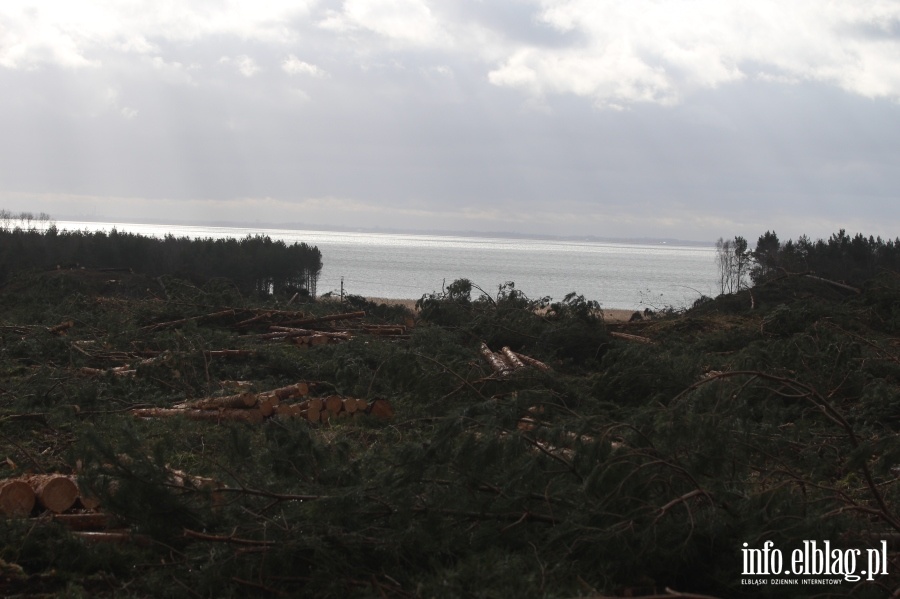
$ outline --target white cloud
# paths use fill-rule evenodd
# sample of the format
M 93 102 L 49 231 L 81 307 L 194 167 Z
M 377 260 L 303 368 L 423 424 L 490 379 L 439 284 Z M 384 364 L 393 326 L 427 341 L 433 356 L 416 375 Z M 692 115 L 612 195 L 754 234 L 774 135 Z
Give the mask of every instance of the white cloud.
M 234 64 L 238 71 L 245 77 L 251 77 L 261 70 L 260 68 L 252 58 L 246 55 L 241 55 L 234 58 L 223 56 L 219 61 L 220 64 Z
M 44 63 L 72 67 L 96 66 L 100 63 L 96 57 L 107 50 L 143 54 L 159 53 L 158 41 L 192 42 L 214 36 L 233 36 L 239 39 L 281 44 L 295 41 L 295 35 L 290 25 L 292 19 L 307 15 L 317 0 L 268 0 L 262 3 L 251 0 L 206 0 L 187 2 L 179 0 L 67 0 L 40 2 L 37 8 L 32 0 L 4 0 L 0 7 L 0 65 L 7 68 L 33 68 Z
M 854 0 L 835 0 L 826 4 L 813 0 L 761 0 L 739 4 L 710 0 L 659 2 L 652 0 L 542 0 L 539 20 L 562 34 L 574 34 L 576 42 L 554 48 L 523 47 L 513 49 L 488 76 L 495 85 L 521 88 L 534 95 L 569 94 L 591 97 L 600 105 L 640 102 L 672 103 L 696 88 L 713 88 L 743 79 L 750 68 L 756 78 L 774 80 L 808 80 L 824 82 L 864 96 L 900 98 L 900 39 L 894 34 L 900 21 L 900 2 L 859 3 Z
M 445 25 L 433 12 L 425 0 L 345 0 L 341 12 L 330 11 L 328 17 L 320 22 L 320 28 L 340 32 L 371 31 L 393 42 L 413 46 L 429 47 L 446 45 L 450 40 Z
M 145 62 L 151 66 L 153 70 L 157 72 L 163 81 L 172 84 L 194 85 L 195 83 L 190 71 L 196 69 L 196 66 L 187 66 L 177 61 L 166 61 L 162 56 L 154 56 L 145 58 Z
M 325 75 L 325 72 L 317 66 L 301 60 L 292 54 L 282 62 L 282 69 L 287 73 L 291 75 L 295 75 L 299 74 L 308 75 L 316 77 L 321 77 Z
M 127 120 L 132 120 L 136 118 L 139 112 L 137 109 L 130 107 L 121 105 L 120 100 L 120 94 L 119 90 L 113 87 L 108 87 L 105 92 L 103 100 L 107 109 L 111 110 L 117 113 Z

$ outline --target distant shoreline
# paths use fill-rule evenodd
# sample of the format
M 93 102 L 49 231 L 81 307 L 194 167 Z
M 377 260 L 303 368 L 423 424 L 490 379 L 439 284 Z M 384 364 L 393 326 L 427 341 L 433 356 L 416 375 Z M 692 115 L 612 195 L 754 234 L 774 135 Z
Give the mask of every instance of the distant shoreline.
M 93 216 L 65 216 L 54 220 L 60 223 L 82 223 L 135 225 L 180 226 L 272 230 L 279 230 L 398 235 L 421 235 L 445 237 L 455 237 L 517 239 L 643 245 L 669 245 L 685 247 L 710 247 L 715 245 L 713 241 L 686 240 L 673 238 L 652 238 L 648 237 L 628 238 L 605 237 L 590 235 L 559 235 L 526 233 L 506 231 L 491 231 L 389 228 L 375 227 L 349 227 L 337 225 L 326 225 L 306 223 L 237 222 L 225 221 L 204 221 L 185 219 L 156 219 L 134 218 L 127 221 L 119 219 L 109 219 Z

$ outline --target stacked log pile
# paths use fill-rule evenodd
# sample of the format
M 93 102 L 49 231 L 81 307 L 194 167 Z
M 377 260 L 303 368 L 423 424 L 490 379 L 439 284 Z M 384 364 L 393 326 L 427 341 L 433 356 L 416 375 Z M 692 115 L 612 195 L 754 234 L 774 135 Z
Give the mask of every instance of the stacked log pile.
M 389 419 L 393 417 L 393 410 L 388 401 L 380 398 L 369 403 L 365 400 L 331 395 L 321 398 L 309 398 L 287 404 L 285 400 L 296 400 L 308 396 L 315 383 L 302 381 L 282 388 L 260 392 L 245 392 L 224 396 L 213 396 L 178 404 L 170 408 L 139 408 L 131 411 L 134 416 L 140 418 L 161 418 L 175 416 L 214 422 L 233 421 L 260 423 L 270 417 L 276 416 L 282 419 L 303 419 L 315 423 L 357 416 L 363 414 Z
M 98 504 L 97 500 L 80 492 L 75 476 L 57 474 L 34 474 L 10 479 L 0 482 L 0 514 L 9 517 L 27 517 L 37 508 L 55 514 L 67 512 L 80 502 L 82 507 L 93 510 Z
M 56 474 L 32 474 L 0 481 L 0 515 L 9 518 L 23 518 L 34 517 L 39 520 L 56 522 L 70 529 L 76 536 L 88 542 L 149 544 L 150 540 L 140 535 L 136 535 L 114 516 L 99 510 L 99 500 L 80 491 L 75 476 Z M 195 475 L 167 467 L 168 483 L 171 487 L 190 492 L 201 490 L 210 490 L 214 506 L 222 503 L 221 490 L 228 487 L 213 479 Z
M 542 362 L 531 357 L 515 352 L 508 347 L 504 346 L 500 352 L 494 352 L 488 347 L 486 343 L 482 342 L 480 346 L 480 352 L 495 373 L 502 377 L 508 376 L 512 373 L 527 368 L 534 368 L 546 372 L 551 370 L 549 366 Z
M 314 423 L 320 422 L 326 423 L 334 419 L 356 418 L 363 415 L 367 415 L 387 420 L 393 418 L 393 408 L 386 399 L 376 399 L 371 402 L 361 399 L 331 395 L 323 398 L 313 398 L 290 405 L 283 404 L 276 409 L 276 415 L 283 419 L 302 419 Z

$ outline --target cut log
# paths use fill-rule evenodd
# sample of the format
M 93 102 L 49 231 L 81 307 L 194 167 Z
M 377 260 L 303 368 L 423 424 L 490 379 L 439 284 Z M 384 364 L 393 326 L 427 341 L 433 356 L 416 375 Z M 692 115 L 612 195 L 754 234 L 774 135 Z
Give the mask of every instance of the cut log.
M 79 497 L 79 489 L 71 477 L 55 474 L 47 475 L 30 475 L 25 478 L 26 482 L 31 485 L 39 505 L 54 513 L 61 513 L 71 508 Z
M 273 316 L 273 312 L 264 312 L 248 319 L 246 319 L 235 324 L 234 327 L 237 328 L 243 327 L 252 323 L 267 319 Z
M 508 346 L 504 346 L 501 351 L 506 361 L 515 369 L 520 369 L 525 367 L 525 364 Z
M 302 348 L 309 348 L 309 337 L 293 337 L 288 339 L 291 343 L 297 347 Z
M 320 422 L 321 417 L 321 413 L 320 408 L 310 405 L 307 410 L 307 420 L 312 423 Z
M 198 321 L 215 319 L 235 315 L 235 310 L 229 309 L 213 313 L 199 316 L 185 318 L 172 321 L 164 322 L 146 326 L 140 330 L 153 331 L 174 326 L 181 325 L 194 320 Z
M 100 530 L 111 528 L 115 525 L 115 518 L 105 513 L 74 513 L 72 514 L 53 514 L 53 520 L 62 524 L 73 531 Z
M 480 353 L 489 364 L 494 371 L 502 376 L 509 375 L 510 369 L 506 362 L 498 355 L 491 351 L 486 344 L 482 342 L 479 349 Z
M 379 336 L 386 336 L 405 335 L 406 331 L 404 327 L 400 326 L 363 326 L 364 330 L 369 334 Z
M 356 398 L 345 398 L 342 403 L 343 403 L 343 412 L 350 414 L 356 413 L 358 406 Z
M 337 314 L 314 318 L 308 318 L 281 323 L 286 326 L 301 326 L 312 325 L 340 320 L 356 319 L 365 317 L 366 313 L 363 311 L 356 312 Z
M 321 346 L 327 344 L 331 342 L 331 339 L 325 335 L 317 334 L 310 337 L 308 342 L 311 347 Z
M 839 282 L 827 279 L 810 274 L 806 274 L 805 276 L 813 280 L 819 281 L 833 286 L 853 292 L 857 294 L 861 294 L 861 290 L 855 287 Z
M 274 327 L 272 328 L 285 329 L 289 330 L 278 330 L 274 332 L 256 335 L 254 337 L 259 340 L 290 339 L 308 337 L 316 333 L 306 329 L 300 329 L 284 327 Z
M 308 402 L 308 409 L 311 410 L 321 411 L 323 407 L 323 400 L 320 398 L 311 398 Z
M 36 500 L 36 496 L 32 487 L 26 482 L 14 479 L 0 483 L 0 513 L 8 517 L 27 517 L 33 510 Z
M 131 410 L 134 416 L 140 418 L 186 417 L 190 419 L 215 422 L 228 421 L 240 421 L 252 423 L 261 423 L 264 418 L 259 409 L 227 409 L 217 410 L 174 408 L 148 408 Z
M 189 402 L 178 404 L 175 408 L 187 408 L 201 410 L 236 409 L 246 409 L 255 407 L 258 402 L 258 395 L 250 392 L 233 395 L 217 397 L 209 397 Z
M 524 417 L 519 419 L 517 423 L 517 429 L 525 431 L 532 431 L 537 428 L 538 424 L 533 418 Z
M 333 339 L 344 340 L 348 340 L 353 337 L 349 332 L 343 331 L 334 332 L 326 331 L 318 331 L 289 327 L 274 326 L 270 327 L 275 332 L 258 335 L 254 337 L 261 340 L 272 339 L 284 339 L 310 337 L 317 335 L 323 335 Z
M 101 503 L 100 499 L 88 489 L 83 488 L 83 484 L 79 484 L 79 481 L 76 477 L 76 483 L 79 488 L 79 497 L 78 499 L 82 507 L 89 510 L 95 510 L 100 507 Z
M 334 415 L 338 414 L 343 408 L 343 402 L 341 397 L 337 395 L 331 395 L 326 397 L 324 401 L 326 411 Z
M 309 384 L 305 382 L 299 382 L 294 384 L 267 392 L 267 394 L 272 394 L 276 397 L 281 400 L 297 397 L 302 397 L 308 395 L 309 391 Z
M 151 545 L 153 540 L 143 535 L 136 535 L 129 531 L 74 531 L 73 535 L 92 543 L 134 544 L 142 547 Z
M 516 352 L 514 352 L 517 357 L 523 362 L 529 366 L 536 368 L 545 372 L 549 372 L 551 369 L 548 365 L 536 359 L 526 355 Z
M 266 418 L 272 416 L 275 412 L 275 408 L 278 404 L 277 398 L 273 397 L 269 398 L 266 398 L 259 402 L 257 407 L 259 411 L 265 419 Z
M 394 415 L 394 411 L 390 403 L 384 399 L 375 399 L 369 406 L 367 412 L 370 415 L 383 420 L 391 420 Z
M 137 371 L 126 366 L 122 366 L 106 369 L 99 369 L 88 367 L 82 367 L 80 370 L 81 373 L 88 376 L 101 376 L 107 373 L 114 374 L 118 376 L 132 376 L 136 375 Z
M 610 331 L 610 335 L 613 337 L 629 341 L 637 342 L 647 344 L 654 344 L 655 342 L 651 339 L 647 337 L 612 331 Z
M 278 418 L 283 419 L 291 419 L 296 417 L 296 406 L 288 404 L 280 404 L 277 406 L 275 406 L 274 413 Z
M 58 335 L 65 333 L 68 329 L 73 327 L 75 323 L 71 320 L 69 320 L 48 328 L 46 329 L 49 333 Z

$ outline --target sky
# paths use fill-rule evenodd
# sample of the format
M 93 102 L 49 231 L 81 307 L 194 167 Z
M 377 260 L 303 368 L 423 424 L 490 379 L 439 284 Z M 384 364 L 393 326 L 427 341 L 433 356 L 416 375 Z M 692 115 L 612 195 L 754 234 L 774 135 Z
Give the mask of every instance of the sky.
M 839 229 L 890 238 L 900 233 L 900 0 L 266 0 L 80 0 L 46 1 L 2 0 L 0 10 L 0 208 L 48 213 L 58 220 L 177 221 L 445 231 L 481 231 L 575 236 L 668 238 L 700 241 L 742 235 L 752 240 L 769 229 L 783 237 L 827 237 Z

